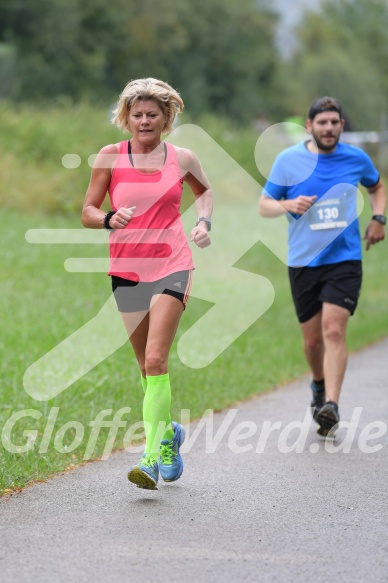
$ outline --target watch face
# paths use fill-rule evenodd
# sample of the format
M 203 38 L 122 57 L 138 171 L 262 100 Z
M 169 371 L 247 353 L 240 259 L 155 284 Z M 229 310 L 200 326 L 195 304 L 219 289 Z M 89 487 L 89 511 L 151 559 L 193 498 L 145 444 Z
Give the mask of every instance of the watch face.
M 373 219 L 379 222 L 384 225 L 386 224 L 386 217 L 383 215 L 375 215 L 374 214 Z
M 199 217 L 196 222 L 196 225 L 197 227 L 200 222 L 204 222 L 206 223 L 208 227 L 208 231 L 212 230 L 211 229 L 211 220 L 203 217 Z

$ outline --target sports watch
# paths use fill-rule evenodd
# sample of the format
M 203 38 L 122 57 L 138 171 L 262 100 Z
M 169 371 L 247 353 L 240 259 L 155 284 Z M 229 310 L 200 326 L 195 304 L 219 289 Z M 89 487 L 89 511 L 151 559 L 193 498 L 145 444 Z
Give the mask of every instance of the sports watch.
M 373 215 L 372 218 L 372 220 L 374 220 L 378 222 L 383 225 L 387 224 L 386 223 L 386 217 L 383 215 Z
M 211 230 L 211 220 L 208 218 L 203 217 L 199 217 L 196 222 L 196 225 L 197 227 L 200 222 L 204 222 L 206 223 L 208 228 L 208 232 L 212 231 Z

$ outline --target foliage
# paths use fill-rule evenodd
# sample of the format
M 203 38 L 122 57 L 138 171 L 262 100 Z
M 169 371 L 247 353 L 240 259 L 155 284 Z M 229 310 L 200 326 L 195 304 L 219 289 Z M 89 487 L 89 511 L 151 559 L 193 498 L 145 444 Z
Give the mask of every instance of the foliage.
M 3 208 L 18 210 L 27 213 L 42 213 L 79 214 L 90 176 L 89 156 L 97 153 L 103 145 L 121 140 L 122 134 L 109 123 L 109 110 L 92 108 L 84 104 L 53 106 L 45 108 L 38 108 L 31 105 L 20 105 L 16 108 L 8 103 L 1 103 L 0 108 L 0 154 L 3 161 L 3 171 L 0 177 L 0 198 Z M 77 154 L 80 158 L 80 166 L 76 168 L 65 168 L 61 159 L 67 154 Z
M 381 115 L 386 112 L 385 97 L 388 90 L 388 3 L 384 0 L 321 0 L 318 12 L 305 11 L 296 32 L 298 50 L 286 58 L 277 51 L 275 41 L 278 18 L 273 2 L 266 0 L 214 0 L 205 3 L 200 0 L 161 0 L 157 5 L 151 0 L 113 0 L 109 3 L 97 0 L 0 0 L 0 100 L 47 103 L 68 101 L 78 103 L 83 101 L 106 106 L 114 102 L 128 79 L 149 76 L 165 79 L 181 92 L 190 116 L 195 119 L 210 112 L 245 124 L 260 114 L 277 123 L 291 114 L 304 115 L 311 101 L 320 95 L 331 94 L 341 99 L 353 129 L 364 130 L 379 129 Z
M 261 113 L 273 121 L 279 121 L 294 112 L 302 116 L 313 99 L 324 94 L 333 94 L 341 100 L 354 129 L 379 129 L 381 115 L 386 109 L 384 98 L 388 90 L 388 3 L 384 0 L 321 0 L 319 12 L 305 11 L 296 33 L 299 49 L 285 60 L 275 49 L 275 34 L 278 18 L 271 2 L 264 0 L 214 0 L 204 3 L 200 0 L 161 0 L 156 7 L 152 0 L 114 0 L 108 3 L 96 0 L 0 0 L 0 98 L 20 101 L 51 102 L 66 97 L 74 103 L 87 99 L 90 103 L 107 105 L 114 101 L 128 79 L 149 76 L 165 79 L 181 92 L 190 115 L 196 119 L 208 111 L 246 123 Z
M 4 101 L 0 106 L 0 155 L 3 161 L 3 167 L 0 177 L 0 201 L 3 209 L 15 210 L 30 214 L 64 214 L 78 217 L 89 180 L 91 170 L 89 157 L 96 153 L 107 144 L 117 142 L 125 138 L 122 133 L 110 124 L 110 110 L 102 108 L 92 107 L 84 103 L 56 105 L 44 108 L 38 108 L 29 104 L 19 104 L 17 108 Z M 241 128 L 233 124 L 230 119 L 208 114 L 200 117 L 196 122 L 241 165 L 252 175 L 257 178 L 257 169 L 254 158 L 254 150 L 258 133 L 249 127 Z M 63 165 L 62 158 L 69 153 L 79 156 L 79 167 L 69 168 Z M 190 123 L 190 119 L 185 113 L 181 118 L 181 124 Z
M 152 0 L 115 0 L 108 3 L 96 0 L 1 0 L 2 18 L 0 26 L 0 40 L 3 44 L 3 51 L 0 45 L 0 95 L 20 100 L 40 100 L 68 96 L 76 100 L 87 97 L 100 103 L 115 98 L 129 79 L 152 76 L 167 80 L 181 91 L 191 115 L 211 111 L 234 116 L 239 119 L 251 119 L 258 109 L 265 108 L 270 98 L 267 90 L 277 60 L 273 40 L 276 17 L 264 1 L 242 0 L 237 4 L 232 0 L 215 0 L 205 3 L 200 0 L 161 0 L 156 7 Z
M 286 86 L 290 88 L 290 101 L 292 109 L 304 114 L 312 100 L 321 95 L 334 95 L 342 102 L 353 129 L 366 130 L 379 129 L 381 112 L 386 110 L 385 97 L 388 87 L 388 3 L 384 0 L 327 0 L 321 3 L 321 10 L 317 12 L 307 12 L 298 29 L 299 48 L 293 58 L 281 72 Z

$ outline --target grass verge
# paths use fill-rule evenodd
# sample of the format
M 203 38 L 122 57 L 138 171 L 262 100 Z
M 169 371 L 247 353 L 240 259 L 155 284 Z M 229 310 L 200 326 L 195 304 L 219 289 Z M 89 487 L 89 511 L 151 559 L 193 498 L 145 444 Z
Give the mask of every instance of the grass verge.
M 64 261 L 69 257 L 90 257 L 107 256 L 107 247 L 95 245 L 51 245 L 31 245 L 25 241 L 25 232 L 32 228 L 80 228 L 79 218 L 45 218 L 8 211 L 3 214 L 3 228 L 0 234 L 2 254 L 1 291 L 2 303 L 0 312 L 2 337 L 0 430 L 3 434 L 0 449 L 0 494 L 27 485 L 30 481 L 45 479 L 55 473 L 83 462 L 88 451 L 88 459 L 100 458 L 106 448 L 119 449 L 123 447 L 124 437 L 130 427 L 141 419 L 142 390 L 134 357 L 127 343 L 55 398 L 45 402 L 33 400 L 24 390 L 23 376 L 29 366 L 93 317 L 110 296 L 109 281 L 105 273 L 69 273 L 64 268 Z M 192 297 L 184 314 L 171 355 L 170 366 L 173 390 L 172 416 L 179 419 L 181 409 L 190 409 L 191 419 L 199 418 L 207 409 L 218 410 L 301 376 L 308 371 L 302 352 L 300 334 L 290 296 L 285 266 L 260 243 L 256 243 L 235 265 L 240 269 L 263 275 L 271 281 L 276 291 L 274 302 L 269 310 L 257 320 L 206 368 L 195 369 L 184 366 L 177 354 L 177 341 L 210 307 L 209 303 Z M 385 304 L 388 275 L 381 267 L 385 261 L 386 248 L 382 243 L 365 254 L 363 291 L 356 315 L 349 322 L 349 350 L 354 351 L 383 337 L 388 329 L 388 312 L 381 307 Z M 93 422 L 104 411 L 108 421 L 122 408 L 125 427 L 119 427 L 116 436 L 109 435 L 109 428 L 102 427 L 94 443 Z M 361 222 L 366 225 L 370 212 L 366 207 Z M 99 337 L 91 337 L 90 344 L 99 343 Z M 64 370 L 72 363 L 63 362 Z

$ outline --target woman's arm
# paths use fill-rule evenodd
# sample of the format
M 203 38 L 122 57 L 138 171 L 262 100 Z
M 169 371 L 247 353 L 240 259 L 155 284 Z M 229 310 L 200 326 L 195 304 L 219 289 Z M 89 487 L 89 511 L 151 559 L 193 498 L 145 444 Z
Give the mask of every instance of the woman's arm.
M 119 152 L 119 144 L 111 144 L 101 149 L 96 159 L 92 170 L 90 182 L 87 190 L 83 206 L 81 218 L 82 224 L 86 227 L 96 229 L 100 229 L 104 228 L 104 221 L 106 214 L 101 208 L 109 187 L 113 168 L 117 159 Z M 123 229 L 131 219 L 136 207 L 131 207 L 127 208 L 121 208 L 109 219 L 109 227 L 113 229 Z
M 195 197 L 195 202 L 198 219 L 203 218 L 210 220 L 212 215 L 213 207 L 213 194 L 211 186 L 206 176 L 196 155 L 191 150 L 180 148 L 176 148 L 179 163 L 183 177 L 191 189 Z M 209 234 L 209 223 L 205 221 L 199 221 L 197 226 L 192 229 L 189 239 L 202 248 L 208 246 L 211 242 Z

